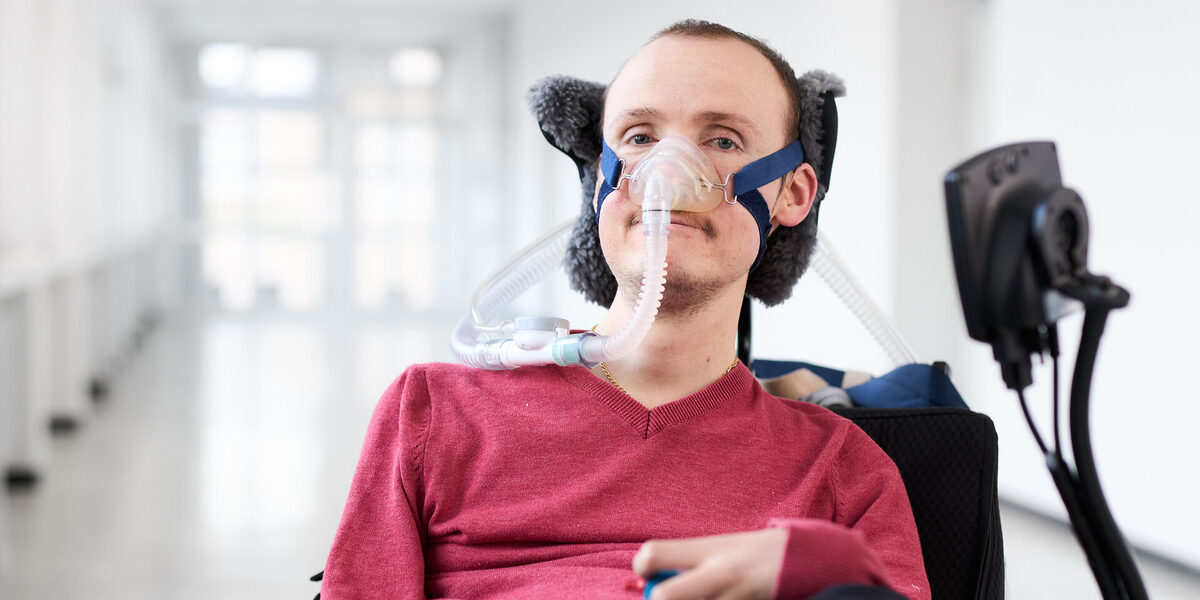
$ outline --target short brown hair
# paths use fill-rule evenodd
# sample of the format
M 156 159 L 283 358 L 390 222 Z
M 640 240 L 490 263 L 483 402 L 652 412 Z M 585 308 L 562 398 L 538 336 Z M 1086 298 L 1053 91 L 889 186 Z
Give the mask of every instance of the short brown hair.
M 762 40 L 742 33 L 720 24 L 696 19 L 688 19 L 677 22 L 662 29 L 651 37 L 650 42 L 666 36 L 678 36 L 717 39 L 721 38 L 734 39 L 750 45 L 769 61 L 779 76 L 787 95 L 789 107 L 786 116 L 787 140 L 792 141 L 800 138 L 800 124 L 799 111 L 801 104 L 801 90 L 794 71 L 790 65 L 781 55 Z

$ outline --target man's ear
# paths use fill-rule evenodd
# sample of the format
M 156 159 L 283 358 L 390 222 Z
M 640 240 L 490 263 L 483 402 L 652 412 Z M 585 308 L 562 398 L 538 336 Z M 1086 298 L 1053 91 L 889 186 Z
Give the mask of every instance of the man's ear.
M 792 227 L 803 221 L 808 215 L 813 207 L 818 185 L 816 173 L 808 163 L 804 163 L 785 176 L 773 210 L 772 221 L 779 226 Z

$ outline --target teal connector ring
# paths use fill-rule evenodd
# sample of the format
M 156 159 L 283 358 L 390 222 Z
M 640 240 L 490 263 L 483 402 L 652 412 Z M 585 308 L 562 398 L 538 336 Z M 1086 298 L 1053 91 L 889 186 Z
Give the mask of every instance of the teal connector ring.
M 584 359 L 582 355 L 582 343 L 585 338 L 598 335 L 590 331 L 571 335 L 556 339 L 552 346 L 551 351 L 552 357 L 556 364 L 563 366 L 568 366 L 578 364 L 583 364 L 590 367 L 594 365 Z

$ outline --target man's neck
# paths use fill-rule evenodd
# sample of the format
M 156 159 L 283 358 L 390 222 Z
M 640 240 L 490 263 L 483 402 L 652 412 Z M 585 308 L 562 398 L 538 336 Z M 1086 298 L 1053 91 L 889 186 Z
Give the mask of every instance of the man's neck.
M 725 374 L 734 361 L 738 317 L 741 305 L 741 295 L 730 292 L 717 296 L 703 306 L 683 313 L 660 313 L 647 335 L 629 354 L 606 363 L 608 374 L 598 367 L 592 370 L 600 378 L 608 380 L 609 376 L 632 397 L 649 409 L 700 390 Z M 632 312 L 632 303 L 619 293 L 612 308 L 596 330 L 603 334 L 612 334 L 624 325 Z

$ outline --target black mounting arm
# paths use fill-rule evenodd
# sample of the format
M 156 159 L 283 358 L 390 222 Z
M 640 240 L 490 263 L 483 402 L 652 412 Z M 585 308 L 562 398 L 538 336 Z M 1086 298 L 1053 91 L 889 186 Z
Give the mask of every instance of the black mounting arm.
M 1112 516 L 1101 489 L 1092 451 L 1089 424 L 1090 385 L 1099 344 L 1109 312 L 1128 305 L 1129 292 L 1107 279 L 1087 271 L 1088 220 L 1083 201 L 1075 191 L 1062 186 L 1056 150 L 1051 142 L 1027 142 L 996 148 L 972 158 L 950 172 L 945 179 L 947 209 L 954 260 L 965 319 L 972 338 L 991 344 L 1006 385 L 1017 392 L 1025 415 L 1066 508 L 1074 530 L 1105 599 L 1146 600 L 1147 592 L 1129 549 Z M 1031 418 L 1022 390 L 1032 383 L 1030 355 L 1052 355 L 1057 373 L 1057 320 L 1081 304 L 1086 314 L 1073 376 L 1068 412 L 1073 464 L 1067 463 L 1059 444 L 1058 382 L 1055 375 L 1054 444 L 1048 447 Z

